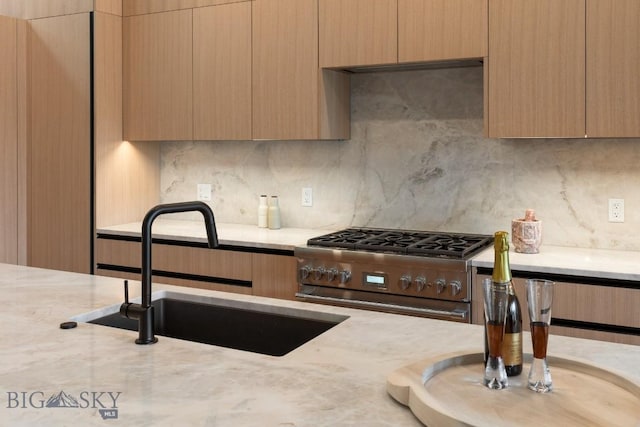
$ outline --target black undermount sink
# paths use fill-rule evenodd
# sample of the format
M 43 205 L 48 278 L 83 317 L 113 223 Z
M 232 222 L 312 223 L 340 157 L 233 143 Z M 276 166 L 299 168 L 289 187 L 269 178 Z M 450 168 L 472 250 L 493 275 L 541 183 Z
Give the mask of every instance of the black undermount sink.
M 163 296 L 153 300 L 155 331 L 157 335 L 175 338 L 275 356 L 282 356 L 295 349 L 348 318 L 349 317 L 326 313 L 235 301 L 169 292 L 159 292 Z M 77 317 L 80 321 L 134 331 L 138 331 L 138 322 L 124 317 L 117 312 L 93 319 L 91 313 Z

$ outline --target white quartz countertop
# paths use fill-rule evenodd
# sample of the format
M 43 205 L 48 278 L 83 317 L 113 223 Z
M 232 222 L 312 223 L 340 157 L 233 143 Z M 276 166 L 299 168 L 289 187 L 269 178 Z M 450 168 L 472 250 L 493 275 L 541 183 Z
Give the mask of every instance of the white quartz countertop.
M 566 247 L 543 245 L 538 254 L 520 254 L 511 249 L 510 260 L 512 270 L 518 271 L 570 275 L 625 280 L 640 281 L 640 251 L 625 251 Z M 308 239 L 336 231 L 332 229 L 283 228 L 278 230 L 265 229 L 252 225 L 225 223 L 216 223 L 220 244 L 284 250 L 292 250 L 297 246 L 304 246 Z M 163 219 L 157 219 L 153 225 L 153 237 L 158 238 L 206 243 L 206 232 L 202 221 L 194 221 Z M 137 237 L 141 235 L 141 222 L 136 222 L 108 227 L 102 227 L 96 231 L 100 234 Z M 494 250 L 491 246 L 473 258 L 472 265 L 478 267 L 493 268 Z
M 482 330 L 480 326 L 351 309 L 154 284 L 154 291 L 173 291 L 276 306 L 347 315 L 348 319 L 299 348 L 280 358 L 162 337 L 157 344 L 142 346 L 132 343 L 138 333 L 79 322 L 76 329 L 62 330 L 58 325 L 81 314 L 107 307 L 119 306 L 122 301 L 122 282 L 116 279 L 0 264 L 0 302 L 2 306 L 0 336 L 0 425 L 90 426 L 127 425 L 152 426 L 329 426 L 417 426 L 421 425 L 407 408 L 395 402 L 386 392 L 386 378 L 389 373 L 412 362 L 457 351 L 480 352 L 483 347 Z M 640 347 L 555 336 L 550 336 L 549 354 L 579 357 L 606 368 L 622 372 L 634 381 L 640 381 Z M 76 408 L 46 408 L 43 402 L 61 392 L 76 399 L 80 405 Z M 117 419 L 103 419 L 99 409 L 117 409 Z M 139 283 L 131 281 L 130 286 L 131 299 L 139 295 Z M 529 335 L 524 334 L 524 350 L 530 352 Z
M 528 254 L 516 253 L 512 248 L 509 255 L 511 270 L 517 271 L 569 275 L 624 280 L 640 281 L 640 252 L 634 251 L 623 251 L 552 246 L 542 245 L 538 254 Z M 494 260 L 494 249 L 490 247 L 472 259 L 472 266 L 480 267 L 493 268 Z
M 337 230 L 318 229 L 284 228 L 273 230 L 250 225 L 226 223 L 215 223 L 220 244 L 284 250 L 292 250 L 297 246 L 305 245 L 308 239 L 332 232 Z M 205 227 L 203 221 L 158 219 L 153 222 L 152 231 L 154 238 L 207 243 Z M 99 228 L 96 233 L 102 234 L 139 237 L 141 233 L 142 222 L 134 222 L 125 224 Z

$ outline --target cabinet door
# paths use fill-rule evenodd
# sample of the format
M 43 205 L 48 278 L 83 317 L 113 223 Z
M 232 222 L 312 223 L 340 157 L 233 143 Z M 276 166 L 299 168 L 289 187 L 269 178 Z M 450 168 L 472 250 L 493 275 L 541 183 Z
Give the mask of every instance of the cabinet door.
M 256 0 L 251 2 L 253 7 L 252 38 L 253 75 L 252 96 L 253 108 L 252 135 L 253 139 L 344 139 L 349 137 L 349 75 L 342 72 L 318 69 L 318 0 Z
M 396 64 L 398 59 L 397 48 L 398 35 L 397 0 L 319 0 L 319 49 L 320 67 L 338 67 L 389 64 Z
M 487 56 L 487 0 L 398 0 L 398 62 L 415 62 L 441 60 L 477 58 Z
M 640 136 L 640 2 L 636 0 L 587 0 L 587 52 L 586 56 L 587 72 L 587 135 L 591 137 L 621 137 Z
M 295 295 L 298 286 L 297 281 L 297 262 L 296 258 L 292 256 L 255 253 L 253 256 L 253 294 L 256 295 L 282 299 L 295 300 Z
M 192 91 L 193 87 L 192 82 L 192 10 L 180 10 L 170 12 L 128 17 L 123 19 L 123 86 L 124 136 L 126 140 L 192 140 Z
M 489 10 L 489 28 L 488 81 L 484 89 L 488 91 L 488 105 L 485 113 L 488 117 L 488 136 L 493 137 L 585 137 L 585 0 L 492 0 Z
M 194 140 L 209 140 L 232 139 L 247 140 L 251 139 L 251 2 L 242 2 L 194 9 L 194 27 L 193 31 L 194 59 Z
M 318 129 L 318 92 L 317 88 L 318 74 L 317 0 L 255 0 L 253 6 L 253 138 L 258 139 L 313 139 L 317 137 Z
M 29 22 L 27 60 L 29 70 L 27 103 L 28 107 L 27 180 L 27 261 L 29 265 L 46 268 L 87 273 L 91 270 L 91 242 L 93 232 L 91 222 L 91 125 L 90 15 L 85 13 L 33 20 Z
M 17 264 L 18 259 L 18 178 L 18 139 L 17 110 L 18 106 L 17 87 L 17 20 L 0 16 L 0 50 L 3 54 L 4 59 L 0 62 L 0 262 Z

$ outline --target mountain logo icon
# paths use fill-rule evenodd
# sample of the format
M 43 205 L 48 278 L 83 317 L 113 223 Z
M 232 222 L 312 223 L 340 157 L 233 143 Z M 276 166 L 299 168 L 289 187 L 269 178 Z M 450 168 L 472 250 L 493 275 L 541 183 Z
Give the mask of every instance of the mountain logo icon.
M 47 400 L 46 405 L 47 408 L 78 408 L 79 404 L 77 400 L 72 396 L 68 394 L 61 390 L 58 394 L 54 394 Z

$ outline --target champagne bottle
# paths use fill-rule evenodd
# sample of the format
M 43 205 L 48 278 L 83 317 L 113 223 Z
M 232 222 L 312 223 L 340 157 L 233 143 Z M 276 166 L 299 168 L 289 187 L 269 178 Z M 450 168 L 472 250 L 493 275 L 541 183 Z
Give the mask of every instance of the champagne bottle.
M 508 233 L 504 231 L 500 231 L 495 233 L 494 247 L 495 251 L 495 256 L 492 280 L 497 283 L 509 283 L 508 290 L 509 294 L 506 319 L 505 324 L 505 333 L 503 342 L 502 353 L 506 371 L 508 376 L 518 376 L 522 371 L 522 316 L 520 304 L 514 290 L 509 262 L 509 254 Z

